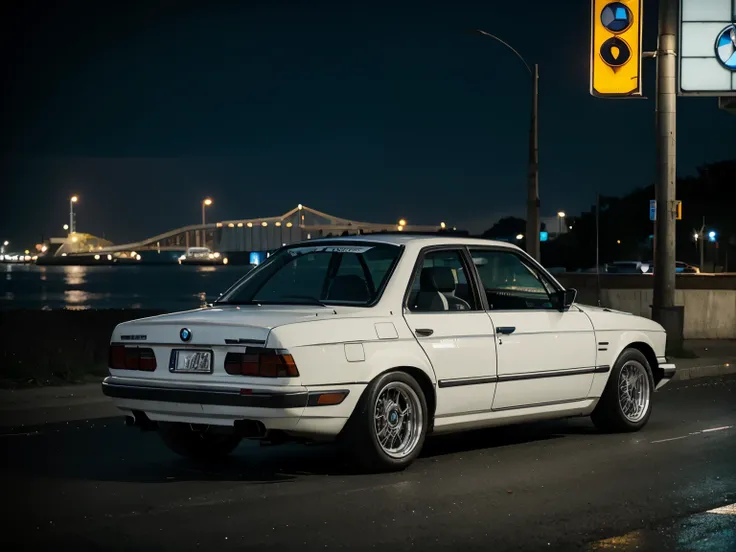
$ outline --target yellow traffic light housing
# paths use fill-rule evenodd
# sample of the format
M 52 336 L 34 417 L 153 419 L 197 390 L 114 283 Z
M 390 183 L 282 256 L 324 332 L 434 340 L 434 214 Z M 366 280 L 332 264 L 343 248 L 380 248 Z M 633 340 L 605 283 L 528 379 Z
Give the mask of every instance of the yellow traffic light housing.
M 641 76 L 642 54 L 641 46 L 642 30 L 643 0 L 591 0 L 590 93 L 594 96 L 608 98 L 640 97 L 642 93 L 642 81 Z

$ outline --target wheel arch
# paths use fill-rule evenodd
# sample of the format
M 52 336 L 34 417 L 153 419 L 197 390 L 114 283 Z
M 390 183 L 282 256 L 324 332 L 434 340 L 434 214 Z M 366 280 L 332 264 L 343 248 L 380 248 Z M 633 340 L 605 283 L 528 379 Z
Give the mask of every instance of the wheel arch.
M 639 351 L 644 355 L 648 362 L 653 376 L 655 387 L 663 377 L 663 370 L 659 368 L 656 354 L 650 344 L 643 341 L 635 341 L 628 344 L 623 347 L 619 356 L 627 349 L 634 349 Z
M 377 373 L 365 387 L 361 393 L 361 400 L 367 392 L 371 384 L 380 377 L 388 373 L 397 372 L 403 372 L 409 375 L 415 379 L 420 387 L 425 397 L 427 404 L 429 422 L 428 431 L 432 430 L 434 422 L 434 416 L 436 411 L 437 401 L 436 391 L 434 383 L 426 371 L 416 366 L 407 365 L 399 365 L 387 368 Z

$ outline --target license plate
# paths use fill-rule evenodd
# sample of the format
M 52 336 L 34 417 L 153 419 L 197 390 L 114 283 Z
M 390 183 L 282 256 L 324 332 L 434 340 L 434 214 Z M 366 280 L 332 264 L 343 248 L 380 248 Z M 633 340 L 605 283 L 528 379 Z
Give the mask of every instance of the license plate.
M 212 351 L 206 350 L 173 350 L 169 367 L 170 372 L 183 373 L 203 373 L 207 374 L 212 373 L 212 360 L 213 356 Z

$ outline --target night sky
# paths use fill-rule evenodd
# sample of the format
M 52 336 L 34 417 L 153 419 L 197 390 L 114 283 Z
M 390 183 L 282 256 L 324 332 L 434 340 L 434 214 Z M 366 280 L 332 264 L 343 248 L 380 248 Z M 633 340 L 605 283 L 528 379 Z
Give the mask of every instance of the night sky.
M 612 101 L 589 96 L 589 1 L 444 2 L 246 1 L 220 3 L 148 2 L 146 7 L 132 2 L 17 2 L 4 4 L 0 16 L 3 50 L 1 238 L 29 246 L 43 237 L 62 235 L 71 193 L 79 194 L 77 228 L 121 243 L 200 221 L 200 200 L 212 196 L 209 221 L 278 215 L 301 203 L 341 217 L 377 222 L 440 223 L 482 231 L 503 215 L 524 215 L 531 85 L 523 64 L 499 43 L 467 31 L 478 27 L 507 39 L 531 63 L 540 63 L 540 192 L 543 217 L 563 209 L 572 215 L 594 204 L 595 192 L 618 195 L 653 182 L 655 162 L 654 100 Z M 715 97 L 678 99 L 678 173 L 691 174 L 699 164 L 734 158 L 736 118 L 718 109 Z M 656 39 L 656 2 L 648 0 L 644 46 L 654 50 Z M 655 61 L 645 60 L 645 93 L 653 96 Z

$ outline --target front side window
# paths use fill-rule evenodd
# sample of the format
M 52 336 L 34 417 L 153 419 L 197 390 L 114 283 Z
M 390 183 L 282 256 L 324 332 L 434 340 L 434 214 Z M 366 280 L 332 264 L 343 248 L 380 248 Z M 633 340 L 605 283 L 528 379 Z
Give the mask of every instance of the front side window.
M 555 309 L 551 296 L 555 291 L 554 287 L 537 273 L 536 269 L 513 252 L 490 250 L 471 250 L 470 251 L 485 292 L 491 310 Z
M 325 244 L 288 247 L 279 251 L 247 276 L 218 302 L 226 304 L 338 304 L 360 306 L 367 306 L 374 303 L 380 295 L 393 268 L 401 254 L 401 247 L 388 244 L 367 244 Z

